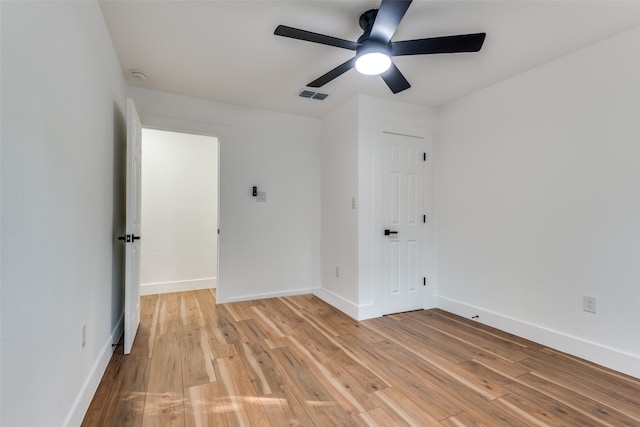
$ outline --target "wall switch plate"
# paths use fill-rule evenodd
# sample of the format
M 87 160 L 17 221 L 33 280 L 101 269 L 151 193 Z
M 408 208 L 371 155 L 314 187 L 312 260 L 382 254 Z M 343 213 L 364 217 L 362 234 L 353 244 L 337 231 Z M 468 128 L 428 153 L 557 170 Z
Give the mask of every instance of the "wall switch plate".
M 596 297 L 591 296 L 583 295 L 583 309 L 585 312 L 596 313 Z

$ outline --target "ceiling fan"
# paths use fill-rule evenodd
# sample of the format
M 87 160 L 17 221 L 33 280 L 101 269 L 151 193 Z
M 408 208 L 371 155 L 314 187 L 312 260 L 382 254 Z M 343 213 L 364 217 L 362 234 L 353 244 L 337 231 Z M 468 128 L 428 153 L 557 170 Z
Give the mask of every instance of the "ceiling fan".
M 379 9 L 368 10 L 360 16 L 359 24 L 364 32 L 355 42 L 291 27 L 280 25 L 274 31 L 275 35 L 332 46 L 355 51 L 355 57 L 347 61 L 308 84 L 309 87 L 321 87 L 354 67 L 363 74 L 379 74 L 393 93 L 397 93 L 407 89 L 411 86 L 404 76 L 391 60 L 392 56 L 469 52 L 476 52 L 480 50 L 483 44 L 486 34 L 481 33 L 458 35 L 391 42 L 391 38 L 413 0 L 382 0 Z

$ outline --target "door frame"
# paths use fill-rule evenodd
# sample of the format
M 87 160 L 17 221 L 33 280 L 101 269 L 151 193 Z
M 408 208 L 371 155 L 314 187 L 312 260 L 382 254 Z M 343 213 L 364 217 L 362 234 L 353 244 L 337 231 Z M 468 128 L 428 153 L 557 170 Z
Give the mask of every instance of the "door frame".
M 434 232 L 433 183 L 434 167 L 433 162 L 434 154 L 433 130 L 428 127 L 406 123 L 380 120 L 370 131 L 369 137 L 373 145 L 373 161 L 371 173 L 372 193 L 371 199 L 372 215 L 370 226 L 368 226 L 367 232 L 370 236 L 365 243 L 370 243 L 372 249 L 370 253 L 371 275 L 373 286 L 373 304 L 365 311 L 361 311 L 360 319 L 383 316 L 382 301 L 384 297 L 383 276 L 382 272 L 383 242 L 384 237 L 382 232 L 384 225 L 382 220 L 383 186 L 383 157 L 384 141 L 382 136 L 384 132 L 421 138 L 425 141 L 431 152 L 431 157 L 428 169 L 425 173 L 424 197 L 425 209 L 430 220 L 425 231 L 427 235 L 425 261 L 425 270 L 429 272 L 427 278 L 427 289 L 423 303 L 423 308 L 430 308 L 435 306 L 435 288 L 434 251 L 435 237 Z M 360 246 L 364 241 L 360 240 Z
M 220 221 L 219 217 L 220 211 L 220 181 L 220 164 L 219 160 L 220 150 L 219 137 L 200 133 L 187 132 L 165 129 L 143 125 L 143 144 L 144 142 L 144 130 L 163 132 L 167 134 L 191 136 L 216 139 L 210 143 L 216 143 L 216 159 L 215 163 L 216 173 L 216 184 L 215 188 L 216 194 L 216 222 L 214 231 L 216 250 L 216 254 L 215 287 L 218 288 L 219 252 L 219 236 L 218 232 L 220 225 Z M 151 284 L 141 291 L 141 295 L 148 295 L 171 292 L 181 292 L 183 287 L 182 282 L 160 282 Z M 186 286 L 187 290 L 211 289 L 208 283 L 200 284 L 194 283 L 193 287 Z M 204 191 L 209 191 L 213 189 L 212 187 Z M 213 165 L 211 162 L 206 164 Z
M 382 270 L 382 315 L 424 308 L 427 286 L 420 278 L 427 275 L 427 248 L 428 244 L 426 199 L 428 193 L 425 188 L 428 183 L 429 164 L 431 160 L 431 150 L 428 143 L 424 137 L 385 131 L 380 139 L 382 143 L 381 152 L 383 156 L 381 172 L 383 179 L 381 191 L 382 195 L 383 228 L 399 232 L 397 237 L 383 235 L 381 264 Z M 401 158 L 413 151 L 414 162 L 408 163 L 409 159 L 399 160 L 399 170 L 410 169 L 421 179 L 415 181 L 416 202 L 414 224 L 409 223 L 407 215 L 412 213 L 408 206 L 411 195 L 407 193 L 409 175 L 402 174 L 403 178 L 398 183 L 398 225 L 391 224 L 393 214 L 387 202 L 393 194 L 389 173 L 397 169 L 392 164 L 389 151 L 395 142 L 403 146 L 398 153 Z M 392 296 L 390 292 L 391 283 L 393 274 L 392 250 L 394 241 L 400 243 L 396 247 L 398 254 L 397 274 L 398 296 Z M 415 240 L 416 257 L 410 256 L 408 236 L 410 240 Z M 413 258 L 414 268 L 409 268 L 406 263 L 410 263 Z M 385 210 L 387 215 L 385 220 Z
M 143 128 L 171 132 L 189 134 L 217 138 L 218 142 L 217 171 L 218 176 L 217 183 L 217 207 L 218 213 L 217 217 L 218 227 L 216 235 L 217 241 L 217 253 L 216 294 L 218 294 L 223 285 L 222 274 L 223 269 L 220 263 L 220 253 L 223 245 L 222 232 L 221 185 L 221 167 L 222 163 L 221 158 L 223 150 L 222 148 L 226 133 L 227 126 L 204 122 L 161 116 L 139 112 Z

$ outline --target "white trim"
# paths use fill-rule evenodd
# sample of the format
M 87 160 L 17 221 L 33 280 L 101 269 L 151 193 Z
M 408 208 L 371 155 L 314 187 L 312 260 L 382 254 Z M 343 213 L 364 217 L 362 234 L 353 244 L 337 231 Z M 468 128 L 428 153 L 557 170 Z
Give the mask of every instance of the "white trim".
M 140 295 L 147 295 L 189 291 L 196 290 L 213 288 L 217 288 L 217 279 L 215 278 L 208 278 L 179 281 L 165 282 L 141 284 L 140 289 Z
M 356 320 L 360 320 L 358 314 L 359 310 L 357 305 L 350 301 L 324 288 L 318 288 L 313 291 L 313 294 L 325 302 L 351 317 Z
M 359 316 L 357 320 L 359 321 L 369 319 L 383 317 L 382 309 L 381 305 L 377 305 L 372 303 L 373 304 L 360 305 L 358 310 Z
M 332 306 L 358 321 L 372 318 L 381 317 L 380 307 L 374 304 L 358 305 L 324 288 L 318 288 L 313 291 L 313 294 L 327 303 Z
M 219 293 L 216 295 L 218 304 L 234 302 L 273 298 L 290 296 L 310 294 L 315 292 L 316 288 L 303 288 L 294 290 L 279 292 L 268 293 L 248 295 L 221 299 Z
M 79 426 L 82 422 L 92 400 L 109 363 L 115 349 L 115 345 L 119 340 L 123 333 L 123 327 L 124 313 L 122 313 L 119 319 L 101 350 L 77 396 L 62 425 L 66 427 L 69 426 Z
M 437 296 L 437 307 L 455 314 L 468 318 L 479 315 L 478 321 L 482 323 L 530 340 L 563 352 L 588 360 L 592 362 L 635 377 L 640 379 L 640 357 L 560 332 L 522 321 L 517 319 L 444 297 Z

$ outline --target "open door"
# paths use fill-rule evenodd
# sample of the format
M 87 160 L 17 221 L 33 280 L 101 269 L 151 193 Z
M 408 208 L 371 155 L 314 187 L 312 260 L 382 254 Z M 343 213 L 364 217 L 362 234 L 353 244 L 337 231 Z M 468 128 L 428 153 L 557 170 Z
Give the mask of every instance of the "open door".
M 141 211 L 141 123 L 132 99 L 127 98 L 127 154 L 126 177 L 126 235 L 119 238 L 125 241 L 125 299 L 124 322 L 124 354 L 130 354 L 140 321 L 140 245 Z

